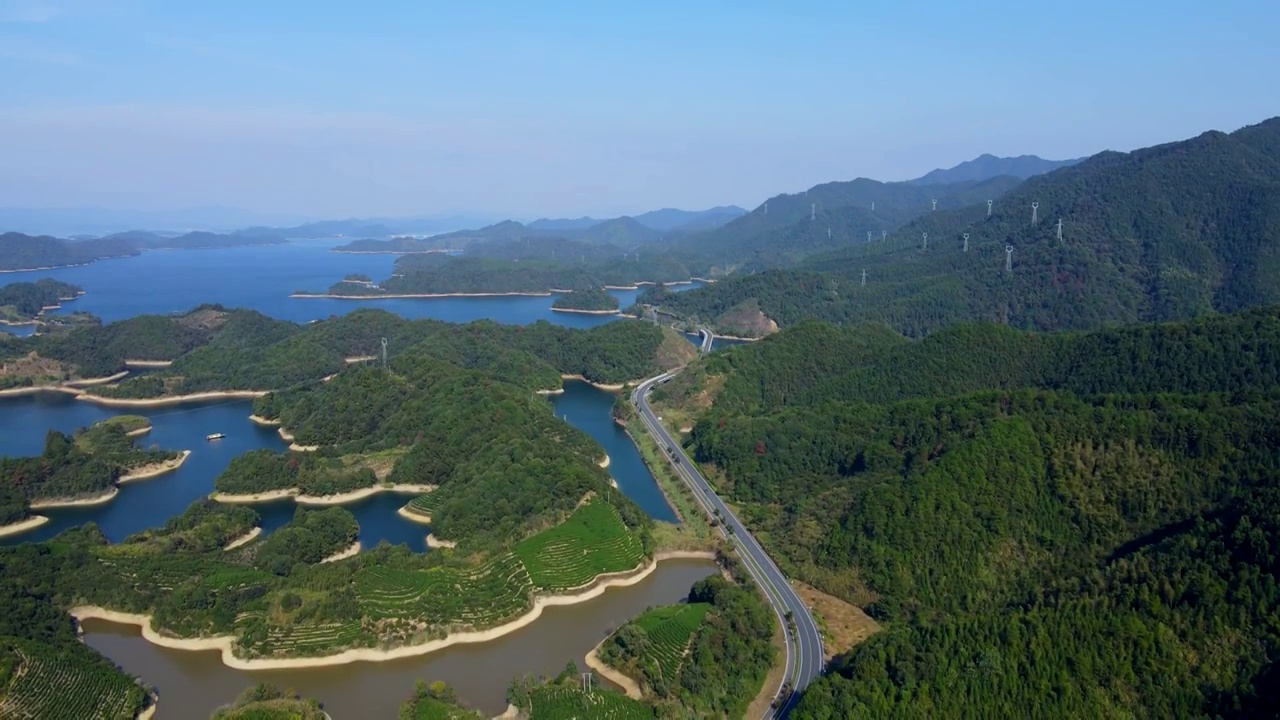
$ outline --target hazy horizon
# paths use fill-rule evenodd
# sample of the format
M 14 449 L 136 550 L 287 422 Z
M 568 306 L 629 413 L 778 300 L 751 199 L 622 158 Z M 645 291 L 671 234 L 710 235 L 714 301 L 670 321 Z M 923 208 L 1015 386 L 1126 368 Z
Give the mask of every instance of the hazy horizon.
M 190 8 L 140 0 L 0 0 L 0 153 L 8 161 L 0 179 L 0 208 L 99 208 L 161 214 L 216 207 L 283 221 L 442 216 L 487 219 L 632 215 L 661 208 L 753 207 L 771 195 L 858 176 L 901 181 L 987 154 L 1065 159 L 1183 139 L 1210 129 L 1231 131 L 1279 112 L 1260 89 L 1277 84 L 1280 50 L 1265 33 L 1280 17 L 1268 2 L 1234 2 L 1218 8 L 1181 0 L 1155 14 L 1091 0 L 1068 7 L 1029 8 L 1003 0 L 947 8 L 916 2 L 853 8 L 837 4 L 653 3 L 642 10 L 552 3 L 429 8 L 413 2 L 384 3 L 367 13 L 283 1 L 267 7 L 237 2 Z

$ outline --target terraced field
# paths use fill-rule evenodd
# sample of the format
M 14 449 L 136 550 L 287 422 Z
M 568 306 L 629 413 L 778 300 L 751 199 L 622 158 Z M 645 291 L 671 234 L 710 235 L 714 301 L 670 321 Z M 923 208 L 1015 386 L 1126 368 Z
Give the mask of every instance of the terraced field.
M 623 522 L 615 506 L 596 496 L 574 511 L 565 522 L 518 543 L 514 551 L 527 568 L 532 581 L 539 590 L 551 592 L 575 589 L 589 583 L 599 574 L 629 571 L 637 567 L 644 559 L 644 551 L 640 540 Z
M 650 720 L 656 716 L 654 710 L 649 706 L 614 692 L 595 690 L 589 692 L 562 686 L 549 686 L 536 689 L 531 694 L 530 720 L 563 720 L 567 718 L 576 718 L 580 720 Z
M 694 635 L 711 606 L 707 603 L 693 603 L 658 607 L 643 613 L 634 622 L 649 636 L 651 652 L 639 662 L 651 673 L 656 672 L 670 686 L 676 681 L 686 651 Z
M 20 642 L 0 642 L 0 667 L 10 668 L 6 687 L 0 687 L 0 718 L 7 720 L 84 720 L 94 718 L 132 720 L 144 704 L 146 695 L 141 687 L 96 658 L 85 657 L 73 647 L 70 652 L 57 650 L 40 644 Z
M 273 626 L 268 629 L 265 646 L 273 653 L 294 656 L 319 655 L 330 654 L 338 650 L 357 646 L 362 633 L 362 625 L 358 622 L 350 623 L 298 624 L 285 627 Z
M 412 619 L 436 626 L 488 627 L 516 616 L 528 609 L 533 585 L 526 570 L 514 555 L 506 553 L 475 567 L 456 566 L 412 568 L 406 567 L 370 566 L 362 569 L 356 576 L 357 595 L 363 612 L 372 619 Z
M 444 500 L 446 494 L 439 492 L 434 492 L 417 496 L 408 503 L 409 508 L 414 512 L 422 515 L 431 516 L 436 507 Z

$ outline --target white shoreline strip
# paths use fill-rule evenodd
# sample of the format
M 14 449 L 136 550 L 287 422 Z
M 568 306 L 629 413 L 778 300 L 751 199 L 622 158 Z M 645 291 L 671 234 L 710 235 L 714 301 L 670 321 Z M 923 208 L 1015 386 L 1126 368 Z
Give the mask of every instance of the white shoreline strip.
M 227 667 L 242 670 L 286 669 L 336 666 L 359 662 L 378 662 L 423 655 L 457 645 L 492 641 L 534 623 L 546 607 L 573 605 L 599 597 L 609 588 L 634 585 L 649 576 L 661 561 L 680 558 L 712 559 L 715 554 L 704 551 L 673 551 L 654 555 L 654 560 L 644 564 L 631 573 L 601 580 L 588 589 L 576 594 L 535 598 L 531 611 L 505 624 L 485 630 L 457 632 L 437 640 L 385 650 L 358 648 L 322 657 L 242 659 L 234 654 L 234 636 L 224 636 L 189 639 L 176 638 L 162 635 L 155 630 L 148 615 L 115 611 L 95 606 L 80 606 L 69 609 L 69 613 L 78 620 L 96 619 L 138 626 L 144 639 L 161 647 L 184 650 L 216 650 Z

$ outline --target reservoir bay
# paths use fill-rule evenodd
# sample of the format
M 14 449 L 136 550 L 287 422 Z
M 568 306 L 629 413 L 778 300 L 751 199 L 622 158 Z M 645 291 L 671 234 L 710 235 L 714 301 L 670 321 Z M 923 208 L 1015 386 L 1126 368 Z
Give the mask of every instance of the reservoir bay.
M 243 672 L 224 667 L 217 653 L 170 650 L 147 643 L 136 628 L 91 620 L 84 624 L 86 642 L 159 691 L 158 719 L 203 718 L 255 682 L 269 681 L 321 700 L 333 718 L 394 718 L 417 680 L 444 680 L 455 687 L 463 701 L 488 714 L 505 709 L 505 690 L 512 679 L 526 673 L 555 674 L 570 660 L 581 664 L 586 653 L 613 630 L 649 606 L 679 601 L 694 582 L 716 571 L 711 561 L 670 559 L 637 585 L 610 589 L 601 596 L 578 605 L 548 608 L 535 623 L 494 641 L 453 647 L 416 658 L 303 670 Z M 80 267 L 12 274 L 7 281 L 32 281 L 46 276 L 80 285 L 87 293 L 54 313 L 89 312 L 109 322 L 140 315 L 185 311 L 205 302 L 249 308 L 280 318 L 302 323 L 369 306 L 410 317 L 459 322 L 487 319 L 514 325 L 544 320 L 569 327 L 593 327 L 616 317 L 551 312 L 552 297 L 441 298 L 361 301 L 289 298 L 295 290 L 321 290 L 356 271 L 380 279 L 391 275 L 394 256 L 337 254 L 328 251 L 341 240 L 296 242 L 287 245 L 192 251 L 152 251 L 137 257 L 103 261 Z M 31 532 L 1 540 L 5 544 L 43 540 L 86 522 L 96 522 L 112 542 L 164 523 L 213 490 L 214 480 L 235 456 L 261 447 L 283 452 L 286 446 L 273 429 L 251 423 L 252 402 L 233 400 L 161 408 L 112 409 L 51 393 L 0 400 L 0 456 L 40 455 L 49 429 L 70 432 L 118 414 L 141 414 L 151 419 L 153 430 L 136 441 L 140 446 L 193 451 L 184 465 L 172 473 L 124 485 L 113 502 L 99 506 L 42 510 L 51 521 Z M 556 414 L 596 439 L 610 456 L 609 471 L 623 491 L 657 520 L 674 521 L 674 514 L 625 431 L 611 420 L 614 395 L 578 381 L 565 381 L 565 393 L 547 398 Z M 427 527 L 407 521 L 395 513 L 411 496 L 382 493 L 347 506 L 359 521 L 362 546 L 369 548 L 384 540 L 424 552 Z M 297 506 L 289 500 L 254 506 L 267 533 L 289 521 Z M 611 290 L 624 308 L 634 302 L 637 290 Z M 206 434 L 226 433 L 222 440 L 206 441 Z
M 422 299 L 353 300 L 325 298 L 290 298 L 295 291 L 324 291 L 350 273 L 362 273 L 380 281 L 392 275 L 395 255 L 334 253 L 329 250 L 346 239 L 296 241 L 281 245 L 198 250 L 147 251 L 138 256 L 104 260 L 83 266 L 5 274 L 1 283 L 54 279 L 81 286 L 86 294 L 50 314 L 89 312 L 108 323 L 142 314 L 166 314 L 185 311 L 203 303 L 254 309 L 280 319 L 302 322 L 344 314 L 360 307 L 376 307 L 410 318 L 429 318 L 452 322 L 488 319 L 507 324 L 527 324 L 542 320 L 569 327 L 588 328 L 612 321 L 616 316 L 552 312 L 553 296 L 454 297 Z M 638 290 L 610 290 L 624 309 L 634 303 Z M 673 290 L 691 289 L 702 283 L 671 286 Z M 7 330 L 25 333 L 30 326 L 12 326 Z
M 685 597 L 692 584 L 716 571 L 709 561 L 673 560 L 661 562 L 655 572 L 635 586 L 608 589 L 602 596 L 581 604 L 547 608 L 537 622 L 491 642 L 456 646 L 415 658 L 301 670 L 235 671 L 222 664 L 216 651 L 185 651 L 162 648 L 145 641 L 136 627 L 91 620 L 84 623 L 86 642 L 158 690 L 157 720 L 206 720 L 213 709 L 234 699 L 239 692 L 257 682 L 270 682 L 320 700 L 334 720 L 395 720 L 400 704 L 409 697 L 416 680 L 442 680 L 454 686 L 463 702 L 491 717 L 506 708 L 505 692 L 511 680 L 527 673 L 555 676 L 570 659 L 582 667 L 585 654 L 616 628 L 650 606 L 673 603 Z

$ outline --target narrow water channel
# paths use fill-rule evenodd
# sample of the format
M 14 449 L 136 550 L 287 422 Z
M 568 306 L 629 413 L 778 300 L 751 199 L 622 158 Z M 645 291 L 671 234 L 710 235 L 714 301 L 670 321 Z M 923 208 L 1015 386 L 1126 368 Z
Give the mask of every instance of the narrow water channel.
M 585 655 L 618 626 L 651 606 L 676 602 L 685 596 L 692 584 L 714 572 L 714 565 L 708 561 L 674 560 L 661 562 L 655 572 L 637 585 L 611 589 L 596 599 L 578 605 L 548 608 L 536 622 L 516 632 L 487 643 L 457 646 L 416 658 L 315 669 L 247 672 L 226 668 L 215 651 L 194 652 L 161 648 L 144 640 L 136 628 L 99 621 L 84 622 L 86 642 L 159 691 L 158 720 L 206 720 L 215 708 L 233 700 L 239 692 L 257 682 L 270 682 L 320 700 L 334 720 L 396 720 L 399 705 L 409 697 L 416 680 L 443 680 L 455 687 L 464 703 L 487 714 L 498 714 L 506 707 L 505 692 L 511 681 L 527 673 L 555 675 L 571 660 L 582 666 Z
M 92 620 L 84 624 L 86 642 L 157 690 L 161 698 L 157 715 L 160 720 L 204 719 L 251 684 L 268 681 L 321 700 L 333 718 L 394 718 L 417 680 L 443 680 L 454 686 L 465 703 L 488 714 L 505 709 L 505 692 L 512 679 L 525 674 L 556 674 L 569 660 L 582 665 L 585 654 L 613 630 L 648 607 L 682 600 L 693 583 L 716 570 L 709 561 L 674 560 L 661 563 L 653 574 L 634 586 L 610 589 L 600 597 L 579 605 L 548 608 L 534 624 L 489 643 L 459 646 L 416 658 L 317 669 L 245 672 L 224 667 L 217 653 L 163 649 L 145 641 L 136 628 Z M 146 446 L 193 450 L 190 459 L 175 473 L 124 486 L 112 503 L 93 507 L 43 511 L 52 521 L 32 533 L 5 539 L 7 543 L 42 540 L 87 521 L 97 522 L 112 541 L 164 522 L 213 489 L 213 481 L 235 455 L 262 447 L 281 450 L 286 446 L 273 430 L 250 423 L 251 402 L 227 402 L 140 411 L 152 419 L 153 431 L 137 441 Z M 582 382 L 568 381 L 565 393 L 550 399 L 556 413 L 597 440 L 610 456 L 610 470 L 619 488 L 658 520 L 674 520 L 674 515 L 631 440 L 610 416 L 615 396 Z M 0 400 L 0 455 L 39 455 L 49 428 L 70 432 L 121 412 L 55 394 Z M 348 507 L 360 522 L 362 542 L 367 548 L 383 540 L 424 550 L 425 528 L 396 516 L 404 496 L 379 495 Z M 296 508 L 291 501 L 255 505 L 267 532 L 287 522 Z M 209 432 L 224 432 L 227 437 L 214 443 L 204 440 Z

